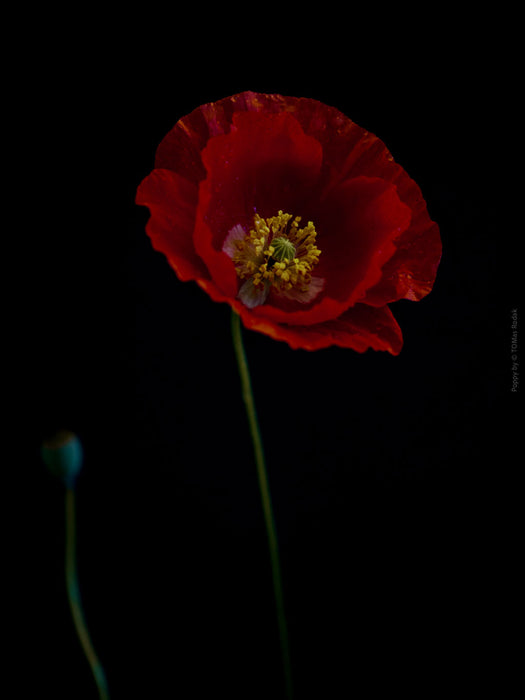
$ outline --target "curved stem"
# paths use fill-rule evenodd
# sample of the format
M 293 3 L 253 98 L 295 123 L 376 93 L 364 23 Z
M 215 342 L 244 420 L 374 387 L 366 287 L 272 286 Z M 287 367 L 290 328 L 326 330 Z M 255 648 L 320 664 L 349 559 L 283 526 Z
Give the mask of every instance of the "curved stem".
M 100 700 L 109 700 L 109 694 L 105 674 L 93 647 L 87 628 L 82 607 L 77 575 L 76 558 L 76 533 L 75 510 L 75 488 L 67 487 L 65 496 L 66 516 L 66 535 L 65 568 L 67 595 L 74 623 L 81 645 L 91 668 L 99 693 Z
M 282 657 L 284 669 L 287 694 L 289 700 L 293 697 L 290 655 L 280 568 L 277 536 L 265 463 L 262 441 L 258 423 L 247 361 L 243 345 L 240 318 L 236 312 L 232 311 L 232 336 L 241 379 L 242 393 L 247 413 L 254 450 L 258 478 L 267 533 L 269 546 L 274 591 Z

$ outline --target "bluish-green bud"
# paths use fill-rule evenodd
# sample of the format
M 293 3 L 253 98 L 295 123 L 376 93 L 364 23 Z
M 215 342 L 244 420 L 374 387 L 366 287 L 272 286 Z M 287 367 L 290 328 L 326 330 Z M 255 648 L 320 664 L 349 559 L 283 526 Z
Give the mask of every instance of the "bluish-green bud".
M 83 452 L 81 443 L 75 434 L 69 431 L 61 430 L 51 438 L 44 441 L 41 448 L 41 455 L 44 462 L 52 474 L 61 479 L 68 488 L 73 488 L 77 476 L 81 469 L 83 460 Z

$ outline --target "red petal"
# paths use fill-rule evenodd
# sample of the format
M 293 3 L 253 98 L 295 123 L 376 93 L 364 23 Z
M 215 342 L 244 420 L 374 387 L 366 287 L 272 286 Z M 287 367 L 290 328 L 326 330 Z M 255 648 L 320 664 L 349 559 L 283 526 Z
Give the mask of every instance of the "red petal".
M 366 295 L 362 301 L 378 306 L 403 298 L 417 301 L 431 291 L 441 256 L 441 243 L 438 225 L 430 219 L 420 188 L 394 159 L 385 145 L 378 137 L 359 126 L 335 108 L 308 98 L 294 98 L 269 95 L 265 108 L 289 110 L 299 122 L 307 134 L 316 138 L 323 146 L 325 177 L 327 181 L 335 176 L 341 181 L 361 175 L 381 178 L 395 185 L 400 200 L 412 209 L 412 221 L 396 242 L 396 248 L 390 260 L 385 263 L 381 280 Z
M 150 210 L 151 215 L 146 225 L 146 231 L 150 238 L 154 249 L 164 254 L 180 279 L 184 281 L 194 280 L 216 301 L 228 301 L 225 297 L 218 291 L 203 262 L 195 252 L 193 244 L 193 234 L 197 195 L 197 187 L 175 173 L 168 170 L 156 169 L 137 188 L 136 204 L 147 206 Z
M 155 167 L 170 169 L 197 183 L 206 177 L 206 171 L 202 163 L 201 153 L 210 138 L 230 131 L 234 113 L 248 111 L 283 112 L 283 98 L 277 95 L 268 95 L 251 92 L 243 92 L 220 100 L 216 102 L 203 104 L 181 119 L 164 138 L 157 149 Z
M 266 305 L 258 307 L 253 311 L 256 315 L 278 322 L 302 325 L 312 323 L 318 323 L 339 317 L 345 310 L 361 300 L 367 290 L 381 279 L 381 268 L 396 250 L 394 241 L 410 224 L 411 210 L 400 201 L 394 186 L 379 178 L 357 177 L 340 184 L 328 193 L 323 202 L 312 215 L 318 234 L 316 243 L 322 251 L 319 264 L 315 269 L 315 275 L 327 280 L 322 298 L 305 309 L 293 310 Z
M 287 342 L 292 349 L 315 350 L 335 345 L 363 352 L 369 348 L 381 351 L 387 351 L 394 355 L 400 354 L 403 342 L 401 331 L 388 306 L 377 308 L 358 303 L 337 319 L 307 326 L 278 324 L 266 319 L 260 319 L 243 308 L 238 310 L 246 327 L 263 333 L 275 339 Z
M 395 241 L 409 226 L 411 219 L 411 209 L 400 201 L 395 186 L 382 179 L 359 176 L 344 182 L 328 193 L 320 208 L 318 244 L 323 251 L 317 273 L 327 279 L 326 293 L 333 298 L 347 302 L 347 306 L 359 301 L 367 290 L 381 278 L 381 268 L 396 250 Z
M 274 216 L 279 209 L 293 212 L 301 209 L 318 177 L 322 161 L 321 147 L 316 140 L 306 136 L 296 120 L 287 113 L 272 114 L 249 112 L 234 115 L 231 132 L 211 138 L 202 153 L 202 160 L 207 172 L 206 180 L 201 183 L 194 239 L 197 252 L 205 262 L 212 276 L 224 293 L 234 296 L 237 292 L 237 278 L 232 260 L 221 250 L 228 233 L 235 225 L 242 225 L 247 232 L 252 227 L 255 210 L 263 217 Z
M 395 242 L 395 250 L 391 258 L 384 264 L 382 276 L 375 286 L 366 293 L 363 301 L 376 306 L 380 306 L 402 298 L 418 300 L 430 292 L 434 282 L 442 251 L 438 225 L 430 219 L 425 201 L 418 185 L 394 159 L 382 141 L 372 134 L 361 129 L 361 133 L 357 139 L 358 131 L 348 125 L 338 136 L 340 152 L 345 154 L 344 162 L 333 152 L 333 163 L 339 162 L 337 178 L 343 181 L 348 178 L 363 175 L 379 177 L 395 185 L 401 202 L 409 206 L 412 212 L 412 217 L 410 225 Z M 326 155 L 328 146 L 324 145 L 324 150 Z
M 411 225 L 396 242 L 396 251 L 383 267 L 382 277 L 374 287 L 367 291 L 364 301 L 375 306 L 379 306 L 403 298 L 415 301 L 419 300 L 432 290 L 441 256 L 442 246 L 438 225 L 429 218 L 426 204 L 416 183 L 410 179 L 403 170 L 398 180 L 398 188 L 404 201 L 410 204 L 413 212 Z
M 204 179 L 206 175 L 201 159 L 200 154 L 212 136 L 229 133 L 234 114 L 239 112 L 290 113 L 298 121 L 306 134 L 314 137 L 322 146 L 325 153 L 325 162 L 336 166 L 343 163 L 350 148 L 367 132 L 336 109 L 313 99 L 283 96 L 276 94 L 266 94 L 247 91 L 220 100 L 216 102 L 202 105 L 180 120 L 164 138 L 157 149 L 155 167 L 171 169 L 196 183 Z

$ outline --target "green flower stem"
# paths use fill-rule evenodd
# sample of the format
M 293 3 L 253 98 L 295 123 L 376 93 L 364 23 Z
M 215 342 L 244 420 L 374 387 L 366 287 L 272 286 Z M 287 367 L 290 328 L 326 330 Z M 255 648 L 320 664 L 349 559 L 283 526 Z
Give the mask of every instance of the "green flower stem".
M 291 667 L 287 627 L 284 606 L 284 601 L 280 567 L 277 536 L 266 469 L 262 442 L 258 423 L 247 361 L 242 339 L 240 318 L 236 312 L 232 311 L 232 336 L 241 379 L 242 393 L 247 413 L 254 449 L 257 472 L 268 539 L 275 599 L 283 665 L 284 669 L 287 694 L 289 700 L 293 697 Z
M 76 556 L 76 543 L 75 492 L 74 487 L 67 487 L 65 495 L 66 535 L 65 562 L 66 588 L 71 611 L 75 627 L 83 650 L 91 668 L 98 690 L 100 700 L 109 700 L 109 694 L 105 674 L 91 642 L 84 617 L 80 595 L 77 575 Z

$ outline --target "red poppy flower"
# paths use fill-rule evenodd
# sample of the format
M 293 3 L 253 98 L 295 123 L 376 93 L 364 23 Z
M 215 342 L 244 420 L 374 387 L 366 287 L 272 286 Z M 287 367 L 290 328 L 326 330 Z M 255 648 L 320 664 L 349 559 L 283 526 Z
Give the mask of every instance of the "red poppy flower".
M 245 326 L 286 342 L 293 348 L 314 349 L 335 345 L 361 351 L 371 348 L 397 354 L 402 346 L 402 333 L 387 304 L 403 298 L 417 301 L 431 291 L 442 251 L 438 227 L 430 218 L 419 187 L 393 159 L 383 142 L 335 109 L 312 99 L 246 92 L 201 106 L 179 121 L 163 140 L 157 150 L 154 169 L 138 187 L 136 203 L 149 207 L 151 215 L 146 228 L 154 248 L 164 254 L 182 281 L 194 280 L 216 301 L 229 303 L 242 319 Z

